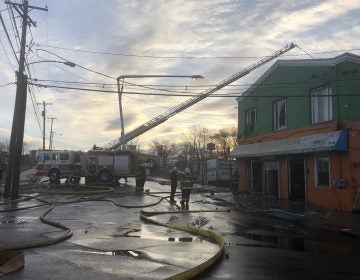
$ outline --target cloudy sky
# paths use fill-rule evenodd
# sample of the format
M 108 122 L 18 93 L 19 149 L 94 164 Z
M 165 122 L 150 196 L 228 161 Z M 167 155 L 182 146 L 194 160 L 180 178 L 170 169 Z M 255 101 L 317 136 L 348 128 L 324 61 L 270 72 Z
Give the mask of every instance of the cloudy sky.
M 335 56 L 347 51 L 360 55 L 360 1 L 348 0 L 335 1 L 279 0 L 260 1 L 250 0 L 235 1 L 225 0 L 108 0 L 104 1 L 86 0 L 29 0 L 30 5 L 49 8 L 48 12 L 33 9 L 30 14 L 38 27 L 32 27 L 28 33 L 27 61 L 29 65 L 32 82 L 43 85 L 56 86 L 61 88 L 33 86 L 28 96 L 25 132 L 25 139 L 33 149 L 42 148 L 42 106 L 35 104 L 45 101 L 53 104 L 46 107 L 46 117 L 54 117 L 53 129 L 56 133 L 54 140 L 55 148 L 88 150 L 93 144 L 102 145 L 120 136 L 119 108 L 115 78 L 121 75 L 201 75 L 206 78 L 198 81 L 187 78 L 159 78 L 125 79 L 123 102 L 126 133 L 189 98 L 185 96 L 174 96 L 175 93 L 188 94 L 197 94 L 293 41 L 300 47 L 292 50 L 281 59 L 303 59 Z M 176 142 L 194 125 L 215 129 L 234 126 L 238 123 L 235 97 L 208 97 L 136 139 L 143 149 L 154 139 Z M 3 27 L 0 24 L 0 142 L 8 139 L 10 134 L 15 100 L 15 72 L 18 66 Z M 271 62 L 216 93 L 223 95 L 240 95 L 271 65 Z M 17 41 L 15 24 L 11 20 L 11 12 L 6 4 L 1 0 L 0 10 L 13 45 L 18 56 L 19 45 Z M 60 63 L 43 62 L 35 63 L 44 60 L 71 61 L 80 66 L 72 68 Z M 46 120 L 46 137 L 49 137 L 50 120 Z M 13 11 L 20 34 L 20 21 L 15 10 Z M 85 89 L 76 90 L 68 87 Z M 164 95 L 148 95 L 154 93 Z

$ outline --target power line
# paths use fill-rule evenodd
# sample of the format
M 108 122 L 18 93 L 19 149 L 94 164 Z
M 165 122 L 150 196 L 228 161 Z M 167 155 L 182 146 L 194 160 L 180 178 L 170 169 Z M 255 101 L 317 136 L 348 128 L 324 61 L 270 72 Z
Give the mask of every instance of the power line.
M 160 85 L 156 84 L 152 85 L 134 84 L 129 86 L 132 87 L 146 86 L 145 89 L 157 90 L 170 92 L 181 93 L 189 93 L 189 91 L 162 90 L 154 87 L 183 88 L 192 89 L 192 91 L 197 90 L 202 90 L 206 88 L 214 86 L 215 85 L 193 85 L 189 86 L 185 85 Z M 282 85 L 292 85 L 309 83 L 313 83 L 315 79 L 309 79 L 293 82 L 288 82 L 290 83 L 285 82 L 267 83 L 252 83 L 244 84 L 230 85 L 226 86 L 232 88 L 225 88 L 221 90 L 234 90 L 234 87 L 247 87 L 255 85 L 267 86 Z M 57 80 L 37 79 L 33 79 L 34 82 L 49 82 L 63 84 L 72 84 L 85 85 L 104 88 L 107 87 L 116 87 L 117 84 L 113 83 L 107 83 L 87 82 L 65 81 Z M 357 80 L 359 79 L 346 79 L 346 81 Z M 322 79 L 318 81 L 324 82 L 324 80 Z
M 1 36 L 0 38 L 0 45 L 1 43 L 3 50 L 4 48 L 4 53 L 6 56 L 11 68 L 14 68 L 12 63 L 7 53 L 4 45 L 1 39 Z
M 12 9 L 12 5 L 8 5 L 10 6 L 10 10 L 9 8 L 8 11 L 12 28 L 14 33 L 16 44 L 17 42 L 17 46 L 19 49 L 20 45 L 20 37 L 16 23 L 14 14 Z
M 109 75 L 96 71 L 80 65 L 75 63 L 76 65 L 76 67 L 78 67 L 90 72 L 109 78 L 116 80 L 116 77 L 113 77 Z M 63 57 L 60 56 L 50 51 L 43 49 L 37 49 L 35 50 L 39 50 L 47 52 L 67 62 L 74 63 L 74 62 L 68 60 Z
M 313 59 L 315 59 L 315 57 L 310 54 L 302 48 L 300 46 L 296 45 L 296 47 L 302 51 L 307 55 Z
M 249 59 L 264 58 L 260 56 L 161 56 L 149 55 L 129 54 L 121 53 L 105 52 L 89 50 L 83 50 L 71 48 L 64 47 L 60 47 L 46 44 L 36 44 L 39 46 L 50 48 L 65 50 L 84 53 L 101 54 L 105 55 L 118 56 L 132 57 L 147 58 L 171 59 Z M 314 52 L 311 54 L 324 54 L 341 52 L 358 51 L 360 50 L 360 48 L 352 48 L 350 49 L 334 50 L 330 51 L 318 52 Z M 299 56 L 303 56 L 303 54 L 289 54 L 285 56 L 292 56 L 294 57 Z M 303 51 L 307 54 L 311 56 L 310 54 L 301 49 Z
M 101 90 L 88 88 L 84 88 L 68 87 L 62 86 L 48 85 L 29 82 L 29 84 L 39 87 L 48 88 L 56 88 L 67 89 L 83 91 L 102 92 L 105 93 L 118 93 L 117 91 L 111 90 Z M 198 96 L 201 94 L 173 94 L 175 93 L 169 94 L 158 93 L 144 92 L 137 92 L 125 91 L 122 93 L 132 95 L 143 95 L 156 96 L 183 97 L 187 97 Z M 213 94 L 208 97 L 241 97 L 243 93 L 235 93 L 231 94 L 227 93 L 229 94 Z M 267 95 L 261 96 L 257 95 L 254 97 L 287 97 L 283 95 Z M 309 97 L 309 95 L 290 95 L 292 96 L 287 96 L 290 97 Z M 340 95 L 343 96 L 360 96 L 359 94 L 354 94 L 352 95 Z M 268 89 L 268 90 L 272 90 L 275 88 L 270 88 L 272 89 Z M 307 87 L 299 87 L 302 88 L 309 88 Z M 295 88 L 300 88 L 298 87 L 292 87 Z
M 4 87 L 10 85 L 17 84 L 14 82 L 10 82 L 12 83 L 8 83 L 6 84 L 0 85 L 0 87 Z
M 11 40 L 9 35 L 5 24 L 2 16 L 0 12 L 0 20 L 2 24 L 7 37 L 10 45 L 12 49 L 14 55 L 18 63 L 19 63 L 19 60 L 17 56 Z

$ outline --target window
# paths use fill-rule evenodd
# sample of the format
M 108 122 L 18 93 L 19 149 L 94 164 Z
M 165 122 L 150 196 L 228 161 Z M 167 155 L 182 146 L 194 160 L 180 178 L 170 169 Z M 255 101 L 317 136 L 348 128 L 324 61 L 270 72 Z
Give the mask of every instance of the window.
M 318 186 L 329 186 L 330 184 L 330 163 L 329 158 L 330 157 L 326 156 L 321 155 L 323 156 L 316 156 L 315 159 L 315 185 Z
M 311 111 L 312 123 L 318 123 L 330 120 L 332 119 L 332 98 L 331 93 L 332 95 L 331 87 L 327 86 L 325 87 L 319 88 L 311 91 Z
M 59 154 L 55 153 L 52 155 L 52 160 L 55 160 L 53 161 L 59 160 Z
M 43 156 L 44 161 L 49 160 L 50 160 L 50 154 L 48 153 L 44 153 Z
M 69 154 L 65 153 L 60 153 L 60 160 L 69 160 Z
M 256 120 L 256 108 L 252 108 L 252 109 L 247 110 L 245 114 L 246 126 L 253 126 L 255 124 Z
M 282 99 L 277 101 L 273 103 L 274 121 L 274 130 L 278 130 L 283 129 L 287 127 L 287 104 L 286 99 Z

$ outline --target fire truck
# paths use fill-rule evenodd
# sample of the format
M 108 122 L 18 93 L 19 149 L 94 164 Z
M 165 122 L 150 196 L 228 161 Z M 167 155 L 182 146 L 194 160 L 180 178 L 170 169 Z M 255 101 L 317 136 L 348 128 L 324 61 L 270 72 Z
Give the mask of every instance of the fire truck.
M 125 151 L 113 151 L 93 150 L 86 152 L 62 150 L 39 150 L 37 154 L 37 171 L 36 175 L 41 176 L 48 176 L 51 184 L 60 184 L 60 179 L 65 178 L 70 184 L 79 182 L 81 177 L 85 177 L 85 183 L 110 183 L 118 181 L 121 178 L 125 178 L 133 176 L 137 163 L 137 155 L 135 152 Z

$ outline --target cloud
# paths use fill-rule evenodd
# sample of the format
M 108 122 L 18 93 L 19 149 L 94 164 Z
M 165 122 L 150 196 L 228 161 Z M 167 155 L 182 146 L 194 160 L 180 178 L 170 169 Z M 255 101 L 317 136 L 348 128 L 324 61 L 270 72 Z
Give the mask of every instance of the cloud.
M 35 12 L 32 15 L 39 25 L 32 31 L 35 43 L 72 48 L 79 50 L 97 50 L 105 52 L 128 54 L 135 56 L 120 56 L 71 51 L 35 45 L 28 57 L 29 61 L 57 59 L 54 55 L 35 49 L 44 48 L 80 65 L 107 76 L 100 75 L 80 67 L 70 68 L 60 64 L 38 63 L 31 66 L 31 77 L 48 80 L 51 85 L 56 80 L 88 83 L 84 84 L 55 83 L 59 85 L 102 89 L 91 83 L 116 83 L 115 78 L 121 75 L 138 74 L 161 74 L 186 75 L 199 74 L 205 76 L 205 80 L 171 79 L 127 79 L 136 84 L 181 85 L 185 87 L 191 85 L 214 85 L 292 41 L 309 52 L 321 52 L 337 49 L 357 48 L 355 38 L 360 36 L 360 3 L 351 0 L 335 1 L 292 0 L 282 1 L 232 1 L 228 0 L 206 1 L 179 0 L 167 1 L 125 0 L 121 1 L 109 0 L 104 3 L 83 0 L 73 1 L 51 1 L 39 0 L 38 6 L 49 5 L 49 13 Z M 55 147 L 71 149 L 83 149 L 118 138 L 120 132 L 118 97 L 116 93 L 99 93 L 65 89 L 35 88 L 32 101 L 29 95 L 25 133 L 34 140 L 41 142 L 42 119 L 36 120 L 34 109 L 40 114 L 42 109 L 35 103 L 44 101 L 54 103 L 47 107 L 47 116 L 59 118 L 54 122 L 54 131 L 61 133 L 55 137 Z M 139 137 L 142 146 L 157 138 L 178 140 L 194 124 L 215 129 L 237 123 L 235 98 L 214 98 L 210 97 L 187 109 Z M 182 97 L 135 95 L 123 94 L 123 103 L 126 131 L 130 131 L 186 100 Z M 15 86 L 1 87 L 0 117 L 0 129 L 10 131 L 15 97 Z M 6 44 L 4 45 L 11 62 L 4 55 L 0 55 L 0 66 L 2 70 L 0 85 L 14 81 L 14 73 L 17 64 Z M 251 84 L 272 64 L 270 63 L 238 80 L 235 84 Z M 207 59 L 179 58 L 183 56 L 221 57 L 228 56 L 239 56 L 252 58 L 223 59 L 219 58 Z M 126 84 L 123 91 L 150 92 L 146 89 Z M 300 49 L 294 49 L 289 54 L 304 55 L 295 58 L 308 58 Z M 178 56 L 175 59 L 136 56 Z M 116 84 L 102 88 L 117 91 Z M 217 93 L 223 94 L 233 92 L 225 89 Z M 49 122 L 46 130 L 49 135 Z M 246 90 L 244 86 L 238 93 Z

